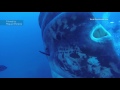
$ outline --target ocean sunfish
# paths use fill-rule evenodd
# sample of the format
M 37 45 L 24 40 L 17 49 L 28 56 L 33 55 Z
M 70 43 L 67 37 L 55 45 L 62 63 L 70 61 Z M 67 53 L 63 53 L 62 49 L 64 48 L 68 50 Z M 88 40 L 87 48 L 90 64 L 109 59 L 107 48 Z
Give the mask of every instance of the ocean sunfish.
M 51 69 L 51 73 L 53 77 L 74 78 L 114 78 L 119 77 L 120 79 L 120 75 L 115 68 L 120 69 L 120 61 L 115 49 L 114 43 L 112 38 L 113 38 L 111 33 L 107 30 L 101 24 L 95 20 L 92 20 L 95 18 L 91 12 L 49 12 L 43 13 L 41 12 L 39 16 L 39 26 L 41 27 L 42 37 L 44 45 L 48 48 L 48 53 L 45 53 L 40 51 L 40 53 L 47 55 L 49 60 Z M 111 63 L 114 63 L 114 67 L 113 64 L 111 67 Z

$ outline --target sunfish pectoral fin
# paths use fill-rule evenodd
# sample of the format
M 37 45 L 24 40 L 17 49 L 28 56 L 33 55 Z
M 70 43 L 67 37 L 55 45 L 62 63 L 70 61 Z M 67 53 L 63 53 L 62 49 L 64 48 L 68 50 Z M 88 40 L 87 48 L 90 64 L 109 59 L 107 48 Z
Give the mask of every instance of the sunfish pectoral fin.
M 46 52 L 38 51 L 41 53 L 45 55 L 50 56 L 50 54 L 48 53 L 44 53 Z
M 4 65 L 0 65 L 0 72 L 6 70 L 8 68 Z

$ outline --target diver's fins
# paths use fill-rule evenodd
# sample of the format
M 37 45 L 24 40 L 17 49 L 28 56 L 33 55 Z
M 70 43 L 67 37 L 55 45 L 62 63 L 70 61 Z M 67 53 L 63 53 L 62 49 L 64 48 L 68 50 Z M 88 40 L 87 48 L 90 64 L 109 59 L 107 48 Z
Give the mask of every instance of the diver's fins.
M 39 52 L 45 55 L 50 56 L 50 54 L 40 51 Z
M 6 70 L 8 68 L 6 66 L 2 65 L 0 65 L 0 72 Z

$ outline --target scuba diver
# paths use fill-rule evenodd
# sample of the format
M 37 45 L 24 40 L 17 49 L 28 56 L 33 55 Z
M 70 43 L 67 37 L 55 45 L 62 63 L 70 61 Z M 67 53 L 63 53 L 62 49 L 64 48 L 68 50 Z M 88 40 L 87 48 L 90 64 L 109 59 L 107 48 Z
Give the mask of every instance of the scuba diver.
M 112 38 L 112 36 L 109 31 L 105 29 L 102 25 L 95 20 L 91 20 L 95 18 L 91 12 L 41 12 L 39 16 L 39 25 L 41 29 L 43 42 L 45 47 L 45 51 L 39 51 L 40 53 L 45 54 L 49 61 L 49 64 L 51 69 L 51 73 L 53 77 L 57 78 L 113 78 L 120 77 L 120 65 L 119 58 L 115 50 L 114 45 Z

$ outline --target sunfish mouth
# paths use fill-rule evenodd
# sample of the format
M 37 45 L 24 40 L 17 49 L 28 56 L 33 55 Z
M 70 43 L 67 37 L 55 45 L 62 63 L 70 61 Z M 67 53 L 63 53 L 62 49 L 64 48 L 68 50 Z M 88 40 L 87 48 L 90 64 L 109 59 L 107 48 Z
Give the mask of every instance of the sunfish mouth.
M 112 35 L 101 25 L 96 25 L 93 29 L 91 35 L 90 36 L 93 41 L 98 42 L 102 42 L 103 40 L 104 39 L 110 37 Z

